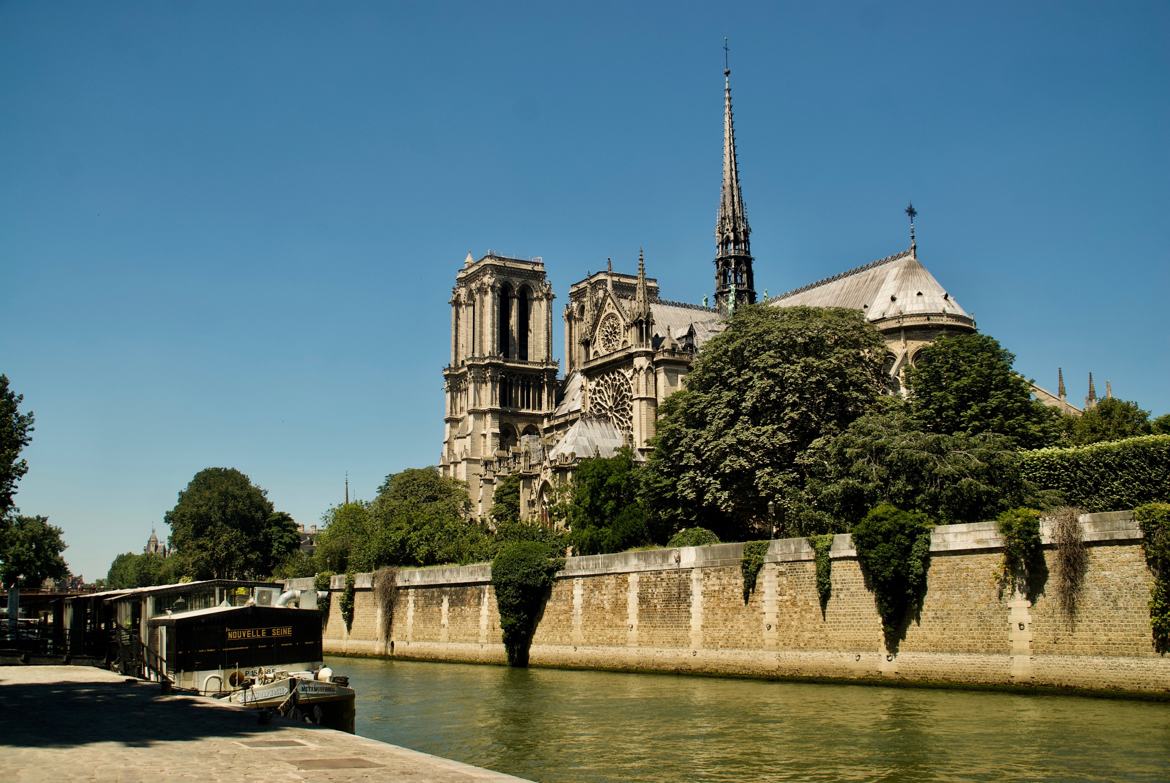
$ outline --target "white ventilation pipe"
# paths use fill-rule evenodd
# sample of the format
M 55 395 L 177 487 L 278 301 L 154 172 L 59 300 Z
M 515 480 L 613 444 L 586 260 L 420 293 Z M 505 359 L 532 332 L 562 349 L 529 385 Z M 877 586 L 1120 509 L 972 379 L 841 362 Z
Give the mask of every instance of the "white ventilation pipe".
M 288 590 L 281 594 L 275 603 L 275 606 L 280 607 L 284 607 L 291 603 L 295 606 L 299 608 L 299 600 L 302 590 Z

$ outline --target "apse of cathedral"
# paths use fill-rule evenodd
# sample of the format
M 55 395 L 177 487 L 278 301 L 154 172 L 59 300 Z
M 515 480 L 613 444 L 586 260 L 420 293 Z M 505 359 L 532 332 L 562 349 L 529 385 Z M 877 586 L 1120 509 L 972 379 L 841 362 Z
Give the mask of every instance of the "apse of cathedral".
M 612 456 L 624 446 L 644 460 L 655 432 L 658 407 L 683 384 L 695 356 L 710 337 L 722 330 L 737 306 L 756 303 L 749 225 L 740 184 L 729 71 L 725 66 L 723 172 L 715 236 L 713 307 L 663 300 L 657 280 L 647 276 L 645 258 L 640 250 L 636 274 L 615 272 L 612 265 L 571 285 L 564 311 L 564 376 L 559 376 L 552 349 L 552 294 L 542 259 L 520 260 L 489 253 L 476 261 L 469 252 L 453 288 L 451 362 L 444 370 L 446 404 L 441 472 L 467 483 L 475 516 L 488 517 L 498 479 L 517 473 L 521 479 L 521 513 L 525 518 L 547 521 L 547 508 L 581 459 Z M 845 307 L 860 310 L 885 338 L 891 390 L 897 391 L 918 351 L 942 334 L 975 331 L 975 321 L 918 260 L 912 206 L 908 249 L 764 301 L 767 306 Z

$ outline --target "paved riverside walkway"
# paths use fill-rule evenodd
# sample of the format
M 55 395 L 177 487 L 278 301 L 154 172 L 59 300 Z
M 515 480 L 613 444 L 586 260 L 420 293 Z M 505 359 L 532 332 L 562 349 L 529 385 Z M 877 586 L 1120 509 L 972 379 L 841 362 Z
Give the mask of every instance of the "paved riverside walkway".
M 207 698 L 162 693 L 159 684 L 142 682 L 89 666 L 0 666 L 0 778 L 7 783 L 39 782 L 114 781 L 121 783 L 261 781 L 268 783 L 367 781 L 409 781 L 445 783 L 514 783 L 521 779 L 337 731 L 296 724 L 275 717 L 269 725 L 261 725 L 255 711 L 218 704 Z

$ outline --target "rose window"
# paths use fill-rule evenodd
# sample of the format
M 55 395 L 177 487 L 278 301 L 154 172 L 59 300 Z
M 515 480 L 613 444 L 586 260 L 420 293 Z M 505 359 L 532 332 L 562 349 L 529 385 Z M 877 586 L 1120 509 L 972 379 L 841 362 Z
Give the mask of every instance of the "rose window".
M 590 383 L 590 411 L 595 415 L 606 417 L 622 432 L 628 434 L 632 433 L 632 390 L 630 381 L 627 375 L 620 371 L 614 371 L 600 377 Z

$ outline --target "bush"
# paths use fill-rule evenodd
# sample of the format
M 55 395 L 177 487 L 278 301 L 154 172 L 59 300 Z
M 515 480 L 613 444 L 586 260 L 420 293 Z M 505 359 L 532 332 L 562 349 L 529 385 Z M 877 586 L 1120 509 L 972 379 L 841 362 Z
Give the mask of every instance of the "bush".
M 554 551 L 547 544 L 531 541 L 513 541 L 502 546 L 492 562 L 492 582 L 495 592 L 502 634 L 509 665 L 516 667 L 526 667 L 532 638 L 552 585 L 555 573 L 563 564 L 563 560 L 554 556 Z
M 339 609 L 347 631 L 351 630 L 352 625 L 355 599 L 355 582 L 353 573 L 346 573 L 345 583 L 345 587 L 339 600 Z
M 816 581 L 818 596 L 823 618 L 831 595 L 832 586 L 831 579 L 831 550 L 834 534 L 825 534 L 809 536 L 808 540 L 815 553 Z
M 1026 594 L 1029 600 L 1034 600 L 1043 587 L 1043 582 L 1047 575 L 1040 533 L 1041 512 L 1028 508 L 1016 508 L 1001 513 L 997 519 L 997 529 L 1003 541 L 1003 555 L 1000 582 L 1001 590 L 1007 587 Z
M 679 531 L 672 536 L 667 543 L 667 547 L 672 548 L 706 546 L 720 543 L 718 536 L 710 530 L 702 527 L 690 527 Z
M 332 576 L 334 575 L 334 571 L 325 570 L 316 574 L 314 578 L 314 586 L 318 592 L 324 592 L 330 590 Z
M 923 513 L 904 511 L 890 504 L 881 504 L 873 509 L 852 529 L 852 539 L 867 586 L 874 592 L 876 607 L 881 618 L 887 649 L 894 654 L 909 624 L 911 610 L 917 613 L 925 596 L 927 571 L 929 567 L 931 523 Z
M 741 561 L 741 571 L 743 579 L 743 597 L 746 606 L 755 587 L 759 572 L 762 570 L 770 541 L 752 541 L 744 543 Z
M 1066 503 L 1083 507 L 1090 512 L 1132 509 L 1145 503 L 1170 501 L 1170 435 L 1152 435 L 1079 447 L 1043 449 L 1020 454 L 1020 468 L 1024 478 L 1039 490 L 1055 490 Z
M 1150 612 L 1154 648 L 1160 654 L 1170 653 L 1170 503 L 1151 503 L 1136 508 L 1134 514 L 1143 534 L 1143 550 L 1148 565 L 1154 577 L 1154 583 L 1151 589 Z

